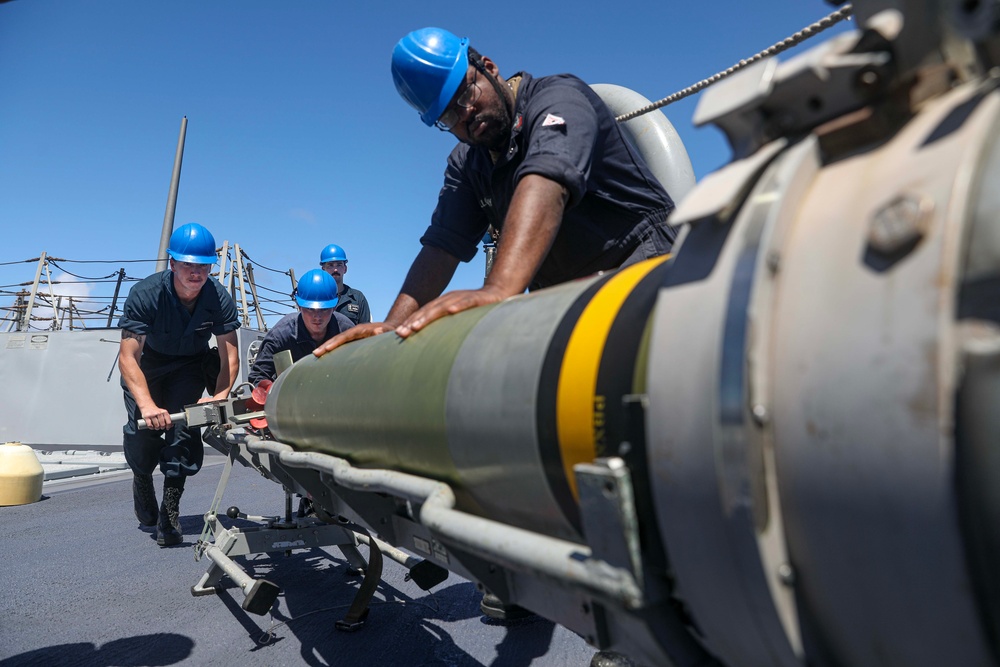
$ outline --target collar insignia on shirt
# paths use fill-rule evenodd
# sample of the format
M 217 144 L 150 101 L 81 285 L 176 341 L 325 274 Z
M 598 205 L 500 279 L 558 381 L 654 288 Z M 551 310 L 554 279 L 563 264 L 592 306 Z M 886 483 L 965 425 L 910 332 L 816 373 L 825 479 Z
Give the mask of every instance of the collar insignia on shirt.
M 522 114 L 517 114 L 513 126 L 512 130 L 516 131 L 520 129 L 523 123 L 523 118 Z
M 565 121 L 563 118 L 550 113 L 547 115 L 542 124 L 542 126 L 560 126 L 565 125 Z

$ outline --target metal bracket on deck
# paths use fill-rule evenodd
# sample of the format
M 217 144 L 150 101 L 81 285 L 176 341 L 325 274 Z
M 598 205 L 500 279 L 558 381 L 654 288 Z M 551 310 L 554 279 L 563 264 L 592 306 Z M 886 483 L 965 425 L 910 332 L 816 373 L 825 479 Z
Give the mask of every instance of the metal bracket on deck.
M 331 546 L 338 546 L 354 572 L 364 573 L 364 577 L 346 617 L 335 625 L 338 629 L 352 631 L 362 626 L 367 616 L 369 603 L 381 578 L 382 561 L 379 549 L 372 549 L 367 563 L 357 548 L 359 538 L 356 532 L 368 537 L 362 528 L 346 523 L 341 525 L 325 523 L 311 516 L 293 517 L 291 509 L 292 492 L 286 488 L 285 517 L 248 516 L 235 507 L 230 507 L 225 514 L 230 518 L 257 522 L 262 525 L 246 528 L 224 528 L 218 517 L 219 505 L 234 462 L 240 459 L 243 447 L 238 443 L 231 447 L 221 440 L 212 428 L 205 433 L 205 441 L 228 456 L 211 508 L 205 515 L 205 529 L 195 548 L 196 558 L 207 557 L 211 562 L 207 571 L 191 589 L 193 596 L 217 594 L 220 580 L 228 575 L 244 593 L 242 609 L 261 616 L 270 610 L 280 592 L 280 587 L 269 581 L 252 577 L 231 558 L 251 554 L 279 552 L 290 554 L 293 549 L 309 549 Z M 210 532 L 213 537 L 210 543 L 207 538 Z
M 376 586 L 382 572 L 373 572 L 357 549 L 357 536 L 345 527 L 323 523 L 308 517 L 277 525 L 273 520 L 263 525 L 249 528 L 223 528 L 215 514 L 211 513 L 205 518 L 212 526 L 214 540 L 210 543 L 200 542 L 198 548 L 212 563 L 208 570 L 191 590 L 194 596 L 215 594 L 222 577 L 228 575 L 244 591 L 245 598 L 241 606 L 246 611 L 260 615 L 267 614 L 281 589 L 270 581 L 253 579 L 231 558 L 236 556 L 335 546 L 340 548 L 353 568 L 365 571 L 365 579 L 355 599 L 355 606 L 360 601 L 366 609 L 375 585 L 370 593 L 365 593 L 366 583 L 372 577 Z M 242 515 L 235 507 L 226 514 L 250 520 L 267 518 Z
M 177 422 L 207 426 L 203 436 L 206 443 L 228 457 L 210 509 L 205 515 L 205 527 L 195 547 L 196 561 L 206 556 L 211 562 L 207 571 L 191 589 L 193 596 L 217 594 L 220 580 L 228 575 L 244 593 L 243 610 L 262 616 L 269 611 L 280 593 L 280 588 L 270 581 L 253 578 L 232 559 L 236 556 L 284 551 L 288 555 L 294 549 L 310 549 L 336 545 L 348 560 L 350 574 L 364 574 L 347 615 L 335 624 L 338 630 L 353 631 L 363 626 L 368 614 L 369 605 L 381 579 L 383 554 L 407 568 L 411 579 L 425 591 L 445 580 L 449 573 L 435 564 L 409 555 L 371 536 L 364 528 L 338 516 L 339 523 L 329 523 L 302 511 L 294 517 L 291 509 L 293 492 L 276 461 L 263 462 L 246 446 L 247 433 L 232 426 L 241 426 L 257 413 L 245 413 L 242 406 L 243 399 L 233 397 L 225 401 L 187 406 L 184 412 L 171 417 Z M 282 485 L 285 490 L 285 517 L 249 516 L 232 506 L 225 513 L 230 518 L 257 522 L 261 525 L 248 528 L 226 528 L 220 523 L 218 513 L 223 493 L 235 462 L 252 467 L 268 478 Z M 367 562 L 357 548 L 360 542 L 370 548 Z

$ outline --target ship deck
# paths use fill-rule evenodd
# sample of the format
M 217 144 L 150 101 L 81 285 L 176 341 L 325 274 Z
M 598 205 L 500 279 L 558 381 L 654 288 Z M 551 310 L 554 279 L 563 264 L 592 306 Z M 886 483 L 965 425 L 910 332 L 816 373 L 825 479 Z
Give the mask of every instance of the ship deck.
M 241 590 L 227 576 L 218 595 L 192 597 L 191 588 L 207 570 L 209 559 L 195 560 L 193 548 L 204 526 L 203 513 L 210 509 L 225 458 L 207 455 L 205 468 L 189 481 L 181 503 L 182 546 L 158 548 L 153 529 L 141 527 L 132 515 L 131 472 L 123 471 L 45 482 L 41 502 L 0 508 L 0 665 L 240 665 L 244 667 L 290 665 L 391 665 L 504 666 L 589 665 L 595 650 L 574 633 L 545 619 L 534 617 L 504 624 L 481 615 L 476 585 L 454 574 L 428 592 L 405 579 L 406 569 L 388 559 L 365 626 L 354 632 L 338 631 L 334 624 L 345 615 L 361 580 L 348 574 L 349 565 L 337 547 L 234 558 L 253 577 L 263 577 L 280 586 L 282 592 L 268 615 L 258 616 L 241 609 Z M 283 487 L 240 465 L 233 469 L 219 511 L 235 504 L 248 514 L 277 515 L 284 511 Z M 162 478 L 156 473 L 158 496 Z

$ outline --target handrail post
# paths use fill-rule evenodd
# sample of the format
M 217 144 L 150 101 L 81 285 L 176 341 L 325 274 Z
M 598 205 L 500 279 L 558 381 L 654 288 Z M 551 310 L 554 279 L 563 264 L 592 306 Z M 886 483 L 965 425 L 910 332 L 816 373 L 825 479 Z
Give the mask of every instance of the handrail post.
M 292 289 L 290 296 L 294 308 L 297 305 L 295 301 L 295 293 L 297 289 L 297 278 L 296 280 L 294 269 L 290 268 L 288 274 L 290 278 Z
M 123 266 L 119 271 L 115 289 L 108 317 L 107 326 L 109 329 L 112 325 L 112 323 L 120 290 L 121 285 L 125 276 L 125 270 Z
M 245 267 L 245 268 L 253 299 L 253 305 L 254 307 L 259 329 L 266 332 L 268 330 L 266 323 L 262 317 L 261 308 L 256 289 L 252 268 L 252 264 L 248 262 Z
M 243 326 L 249 327 L 249 320 L 244 281 L 242 257 L 242 251 L 239 244 L 235 242 L 234 247 L 234 266 L 237 276 L 237 284 L 240 297 L 240 302 L 242 306 L 242 318 Z
M 38 264 L 23 319 L 23 330 L 27 330 L 30 328 L 31 314 L 37 292 L 38 286 L 43 269 L 47 262 L 46 252 L 42 252 L 38 260 Z

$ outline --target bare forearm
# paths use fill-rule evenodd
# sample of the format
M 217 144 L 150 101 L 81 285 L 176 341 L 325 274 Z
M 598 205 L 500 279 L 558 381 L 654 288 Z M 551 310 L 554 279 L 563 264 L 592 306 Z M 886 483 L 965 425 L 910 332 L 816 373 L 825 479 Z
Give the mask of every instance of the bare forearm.
M 548 253 L 557 235 L 568 198 L 568 192 L 561 184 L 539 175 L 529 174 L 519 182 L 506 217 L 495 261 L 484 286 L 496 291 L 504 297 L 520 294 L 528 287 Z
M 236 333 L 233 332 L 217 337 L 220 359 L 220 370 L 213 398 L 218 399 L 227 397 L 233 386 L 238 376 L 239 366 L 239 357 Z
M 505 221 L 496 261 L 486 282 L 480 289 L 452 291 L 422 304 L 394 329 L 404 339 L 444 316 L 456 314 L 472 308 L 492 304 L 521 293 L 527 288 L 549 251 L 559 229 L 568 194 L 563 186 L 547 178 L 529 174 L 519 182 Z
M 386 323 L 397 326 L 418 309 L 441 294 L 447 286 L 453 276 L 459 260 L 443 250 L 425 245 L 411 266 L 400 292 L 385 319 Z
M 213 397 L 217 399 L 226 398 L 234 385 L 238 375 L 238 358 L 230 359 L 228 364 L 222 364 Z
M 393 326 L 397 326 L 419 308 L 418 301 L 406 293 L 400 292 L 390 309 L 384 321 L 388 325 Z
M 127 362 L 124 364 L 119 364 L 120 371 L 127 387 L 141 410 L 155 405 L 150 393 L 144 376 L 137 364 L 130 364 Z
M 154 407 L 155 403 L 151 397 L 145 377 L 140 367 L 141 352 L 145 337 L 123 330 L 118 360 L 119 371 L 125 384 L 140 410 L 147 409 Z

